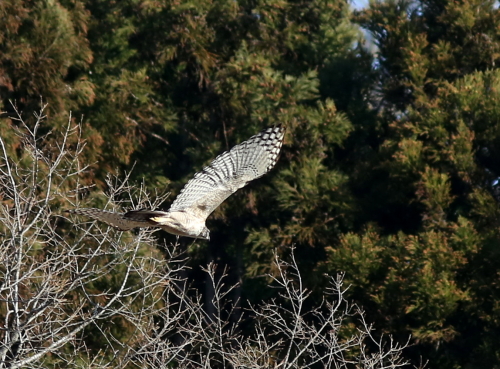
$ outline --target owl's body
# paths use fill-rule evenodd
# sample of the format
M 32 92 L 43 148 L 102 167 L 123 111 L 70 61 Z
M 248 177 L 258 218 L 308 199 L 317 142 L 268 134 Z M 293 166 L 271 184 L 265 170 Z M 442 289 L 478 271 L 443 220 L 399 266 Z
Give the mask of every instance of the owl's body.
M 167 212 L 144 209 L 130 211 L 126 213 L 118 213 L 95 209 L 75 209 L 68 212 L 88 216 L 106 223 L 123 231 L 139 227 L 159 227 L 172 234 L 196 238 L 209 239 L 209 231 L 205 224 L 206 218 L 228 197 L 249 182 L 262 176 L 272 169 L 276 164 L 281 148 L 284 136 L 284 128 L 279 126 L 268 128 L 220 155 L 208 166 L 196 174 L 184 187 Z

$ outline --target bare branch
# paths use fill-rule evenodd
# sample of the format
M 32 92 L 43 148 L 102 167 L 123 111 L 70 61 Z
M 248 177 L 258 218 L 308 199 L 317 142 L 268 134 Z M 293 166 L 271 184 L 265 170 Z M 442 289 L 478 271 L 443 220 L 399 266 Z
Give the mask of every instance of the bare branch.
M 241 301 L 231 301 L 231 292 L 236 286 L 226 283 L 226 268 L 219 278 L 214 262 L 203 268 L 214 292 L 207 300 L 186 280 L 186 258 L 177 244 L 160 244 L 151 230 L 121 233 L 102 224 L 66 222 L 60 207 L 77 206 L 90 199 L 80 196 L 91 187 L 81 179 L 89 167 L 80 161 L 85 148 L 79 127 L 70 116 L 62 131 L 53 130 L 43 135 L 45 116 L 43 103 L 33 127 L 28 127 L 18 112 L 16 121 L 19 150 L 10 152 L 9 143 L 0 137 L 0 368 L 78 367 L 99 368 L 214 368 L 306 368 L 313 367 L 336 368 L 396 368 L 406 365 L 401 353 L 404 348 L 389 337 L 376 337 L 364 313 L 344 299 L 343 275 L 333 278 L 320 306 L 308 311 L 310 292 L 304 286 L 292 249 L 290 261 L 286 262 L 275 256 L 277 274 L 269 287 L 279 289 L 280 297 L 234 314 Z M 107 177 L 108 193 L 104 195 L 109 207 L 132 208 L 144 207 L 157 208 L 165 201 L 169 193 L 149 193 L 144 184 L 132 186 L 129 173 L 122 178 Z M 244 336 L 240 330 L 240 321 L 230 321 L 230 316 L 238 316 L 254 327 Z M 353 334 L 349 328 L 355 324 L 358 330 Z

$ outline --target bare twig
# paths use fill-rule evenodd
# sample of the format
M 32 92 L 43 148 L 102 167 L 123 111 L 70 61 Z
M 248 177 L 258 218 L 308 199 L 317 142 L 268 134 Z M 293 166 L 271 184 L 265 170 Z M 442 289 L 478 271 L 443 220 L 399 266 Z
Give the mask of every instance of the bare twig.
M 336 368 L 396 368 L 406 365 L 401 353 L 404 348 L 390 338 L 375 337 L 365 315 L 361 310 L 345 301 L 341 275 L 330 279 L 331 285 L 319 307 L 307 310 L 310 293 L 304 286 L 292 249 L 290 262 L 275 258 L 277 274 L 269 288 L 279 288 L 280 297 L 235 314 L 241 301 L 230 301 L 231 291 L 237 287 L 226 284 L 226 269 L 219 278 L 214 262 L 203 268 L 214 293 L 209 299 L 210 309 L 205 309 L 203 296 L 185 280 L 186 260 L 177 244 L 159 245 L 153 231 L 144 229 L 136 233 L 121 233 L 101 224 L 65 222 L 60 210 L 61 205 L 77 206 L 90 200 L 80 196 L 91 187 L 82 183 L 81 176 L 89 167 L 81 161 L 85 146 L 79 127 L 70 117 L 64 129 L 40 135 L 46 118 L 43 104 L 33 127 L 27 127 L 19 113 L 16 119 L 20 149 L 14 152 L 10 151 L 8 142 L 0 138 L 0 368 L 78 367 L 97 368 L 304 368 L 313 367 Z M 144 207 L 157 208 L 165 201 L 169 193 L 149 193 L 143 183 L 132 187 L 129 172 L 121 179 L 111 176 L 107 178 L 108 193 L 102 196 L 109 207 L 132 208 Z M 239 329 L 240 321 L 230 321 L 233 315 L 254 323 L 252 332 L 243 337 Z M 357 324 L 357 334 L 345 328 Z

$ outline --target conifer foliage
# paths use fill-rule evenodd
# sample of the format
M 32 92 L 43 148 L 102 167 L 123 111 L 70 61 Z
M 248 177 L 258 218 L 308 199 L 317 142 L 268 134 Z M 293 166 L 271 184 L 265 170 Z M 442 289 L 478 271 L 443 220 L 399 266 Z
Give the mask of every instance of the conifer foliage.
M 499 352 L 491 343 L 499 331 L 498 312 L 494 307 L 499 297 L 496 287 L 499 236 L 498 231 L 498 161 L 498 71 L 500 14 L 494 2 L 462 1 L 374 2 L 367 10 L 358 14 L 357 21 L 372 33 L 379 52 L 377 63 L 379 80 L 376 98 L 378 109 L 377 125 L 384 138 L 377 150 L 376 164 L 372 172 L 351 178 L 367 192 L 360 197 L 362 206 L 370 210 L 365 229 L 342 235 L 340 246 L 329 249 L 328 263 L 335 268 L 348 264 L 361 272 L 355 278 L 354 294 L 379 311 L 379 320 L 386 321 L 389 332 L 411 332 L 417 343 L 415 355 L 423 355 L 438 367 L 493 367 L 498 364 Z
M 498 280 L 500 196 L 500 71 L 500 13 L 496 1 L 462 0 L 374 0 L 367 9 L 353 13 L 342 0 L 219 0 L 123 0 L 0 0 L 0 136 L 2 144 L 0 171 L 5 188 L 0 189 L 3 256 L 18 263 L 0 266 L 0 273 L 11 282 L 0 285 L 14 287 L 1 297 L 0 315 L 5 325 L 0 332 L 2 361 L 14 367 L 23 332 L 8 306 L 24 271 L 43 288 L 43 274 L 51 277 L 47 285 L 57 298 L 80 302 L 78 315 L 70 316 L 61 304 L 52 314 L 64 316 L 70 326 L 90 317 L 78 337 L 57 330 L 55 356 L 42 363 L 56 367 L 62 362 L 72 363 L 73 348 L 88 350 L 73 360 L 87 360 L 102 349 L 109 359 L 138 328 L 134 349 L 147 341 L 141 354 L 120 357 L 126 365 L 157 365 L 160 357 L 148 357 L 146 347 L 163 347 L 165 353 L 185 338 L 194 352 L 204 353 L 203 343 L 166 329 L 173 320 L 180 328 L 194 316 L 200 329 L 222 309 L 213 302 L 223 295 L 234 302 L 227 321 L 243 323 L 221 335 L 208 365 L 275 364 L 294 353 L 308 352 L 309 343 L 287 337 L 293 330 L 282 329 L 263 357 L 256 354 L 259 341 L 239 340 L 241 351 L 230 359 L 223 337 L 262 337 L 258 322 L 248 323 L 263 310 L 240 310 L 274 297 L 271 310 L 298 306 L 267 285 L 280 280 L 286 269 L 308 271 L 300 276 L 300 289 L 287 279 L 288 291 L 300 291 L 301 308 L 319 307 L 333 276 L 342 271 L 350 287 L 341 295 L 366 309 L 366 321 L 373 322 L 378 330 L 404 343 L 411 334 L 413 346 L 404 352 L 414 365 L 429 359 L 431 367 L 494 367 L 499 365 L 500 310 Z M 281 159 L 272 173 L 225 202 L 209 220 L 212 241 L 184 245 L 185 267 L 177 275 L 169 268 L 180 260 L 160 246 L 174 241 L 164 234 L 118 235 L 108 231 L 85 231 L 86 224 L 71 228 L 61 217 L 56 223 L 46 212 L 81 204 L 87 207 L 140 207 L 147 191 L 157 207 L 166 208 L 188 179 L 215 156 L 274 123 L 288 127 Z M 325 310 L 318 317 L 295 315 L 297 326 L 305 322 L 315 340 L 325 332 L 316 332 Z M 367 357 L 363 349 L 381 348 L 373 341 L 353 349 L 346 359 Z M 342 329 L 333 328 L 341 339 L 348 339 L 356 322 L 346 319 Z M 364 46 L 359 26 L 371 35 L 375 50 L 373 54 Z M 169 290 L 156 267 L 165 269 L 177 284 Z M 17 291 L 29 301 L 44 297 L 28 287 Z M 22 353 L 32 357 L 45 346 L 35 341 Z M 77 269 L 49 271 L 51 256 L 57 262 Z M 34 318 L 25 332 L 34 335 L 44 323 Z M 77 272 L 80 267 L 92 274 L 107 269 L 97 280 Z M 111 181 L 110 172 L 131 182 L 126 185 Z M 179 306 L 179 287 L 191 305 Z M 28 267 L 28 259 L 49 269 Z M 290 349 L 279 351 L 281 342 L 290 342 Z M 93 270 L 84 258 L 97 258 Z M 126 289 L 142 286 L 127 298 Z M 62 175 L 50 168 L 55 159 Z M 119 313 L 106 316 L 103 306 Z M 305 364 L 297 357 L 289 366 Z M 275 262 L 294 258 L 293 264 Z M 326 345 L 312 355 L 323 355 Z M 10 230 L 12 223 L 22 230 Z

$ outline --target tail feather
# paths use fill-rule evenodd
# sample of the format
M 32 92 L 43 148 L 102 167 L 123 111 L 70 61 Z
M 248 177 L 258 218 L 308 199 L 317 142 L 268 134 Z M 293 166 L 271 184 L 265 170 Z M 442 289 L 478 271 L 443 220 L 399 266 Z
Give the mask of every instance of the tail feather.
M 124 218 L 132 221 L 147 222 L 148 222 L 152 225 L 157 225 L 155 224 L 157 223 L 150 219 L 154 218 L 164 216 L 168 214 L 167 212 L 161 211 L 157 211 L 146 209 L 141 209 L 137 210 L 133 210 L 128 212 L 123 215 Z
M 122 231 L 127 231 L 135 228 L 148 227 L 156 224 L 151 221 L 146 217 L 139 217 L 131 216 L 127 217 L 127 214 L 138 212 L 140 212 L 143 210 L 136 211 L 132 211 L 124 214 L 93 208 L 82 208 L 78 209 L 65 210 L 65 212 L 73 214 L 82 215 L 101 221 L 109 225 Z

